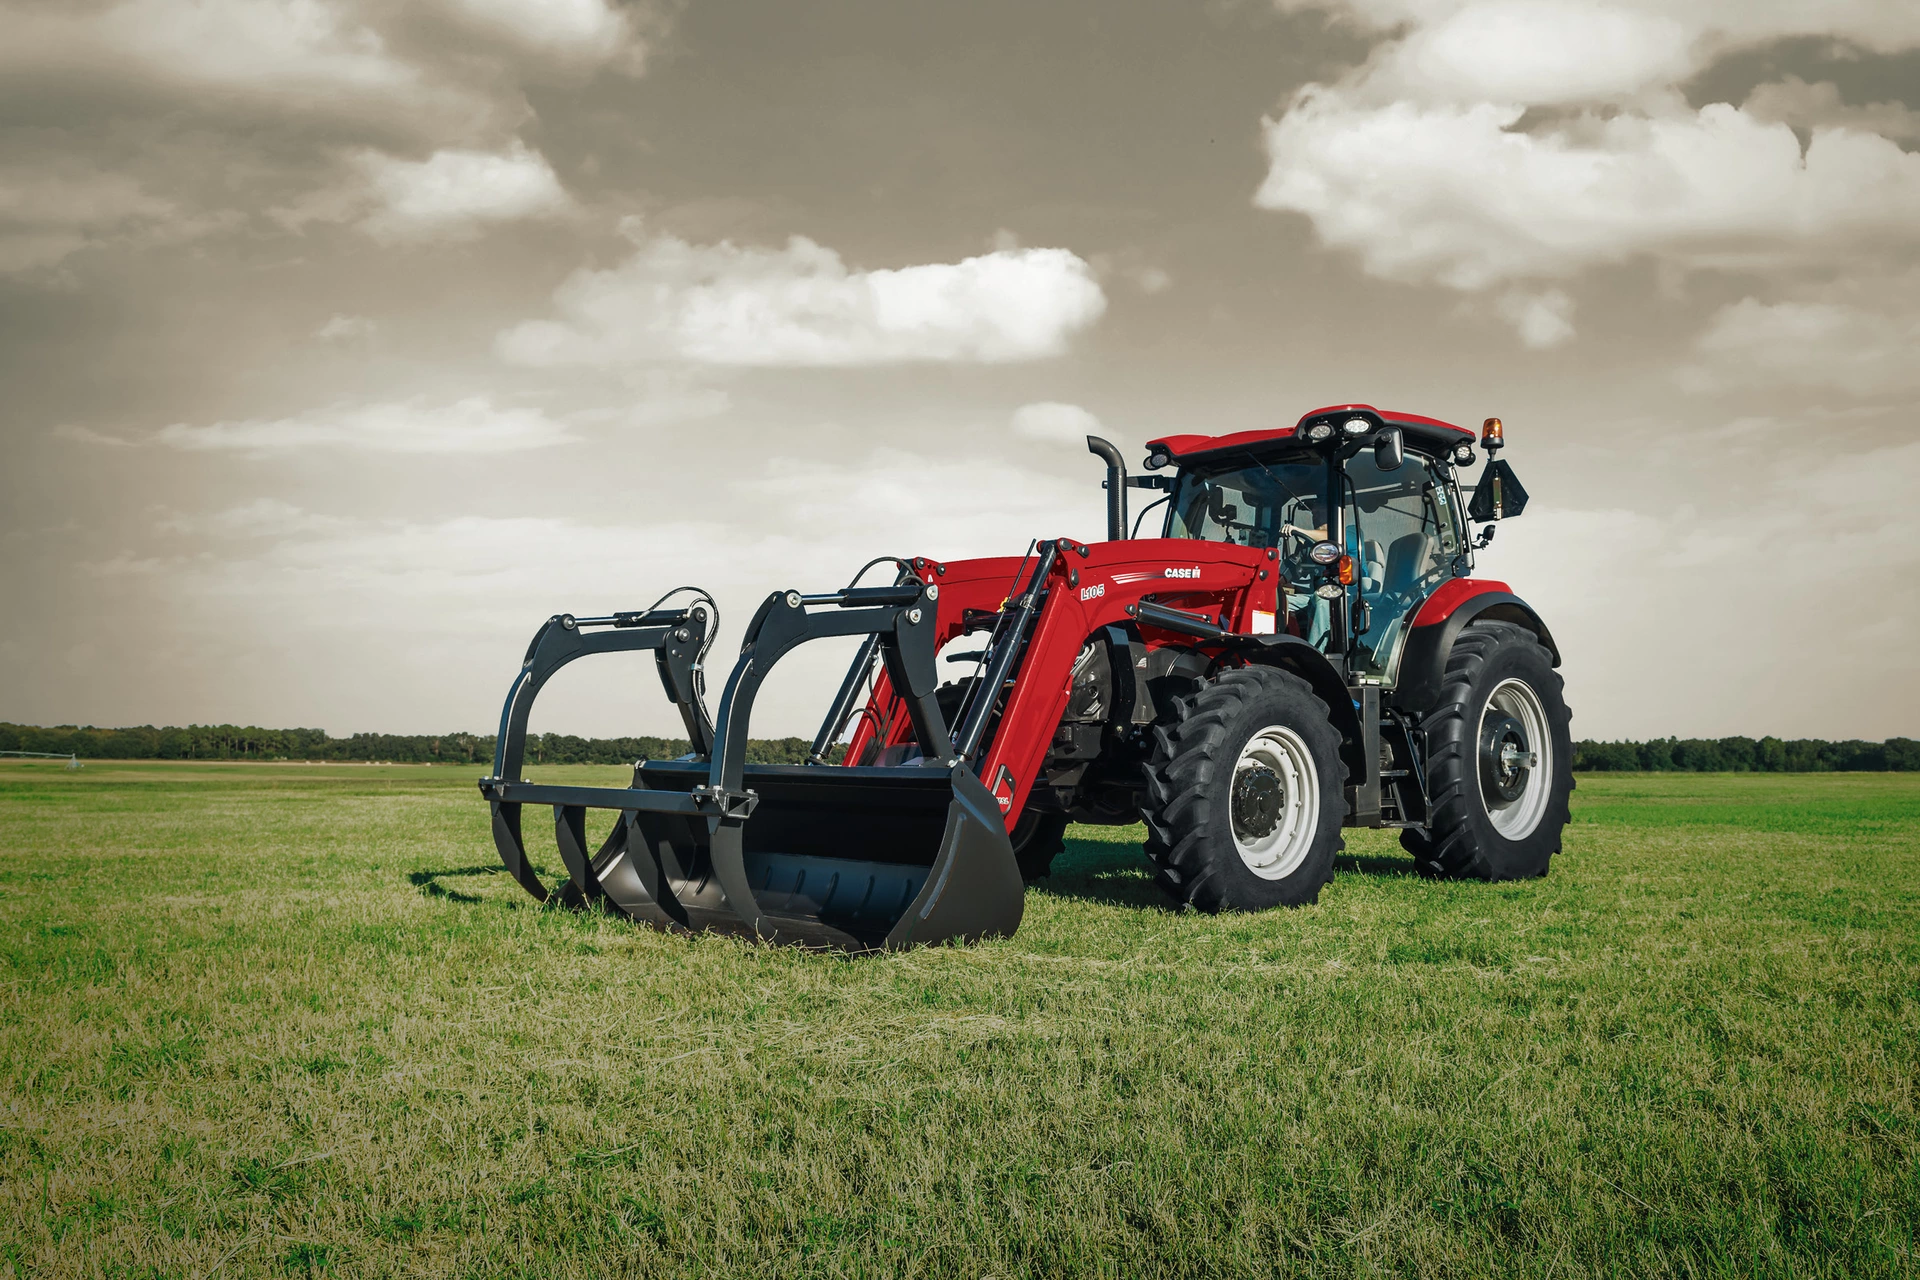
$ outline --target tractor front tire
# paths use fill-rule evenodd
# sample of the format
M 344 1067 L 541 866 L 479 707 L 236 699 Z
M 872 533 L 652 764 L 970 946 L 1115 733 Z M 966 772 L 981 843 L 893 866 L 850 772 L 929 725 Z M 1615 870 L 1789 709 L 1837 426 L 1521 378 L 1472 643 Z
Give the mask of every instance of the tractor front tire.
M 1146 768 L 1146 852 L 1157 868 L 1156 884 L 1177 903 L 1211 913 L 1311 904 L 1332 876 L 1334 855 L 1345 845 L 1340 831 L 1346 811 L 1340 741 L 1326 707 L 1302 678 L 1268 667 L 1245 667 L 1218 673 L 1196 695 L 1178 700 L 1172 721 L 1155 727 L 1153 752 Z
M 1404 830 L 1400 840 L 1422 874 L 1437 878 L 1468 878 L 1494 881 L 1545 876 L 1552 855 L 1560 851 L 1573 785 L 1570 716 L 1551 654 L 1531 631 L 1512 623 L 1488 620 L 1470 623 L 1455 641 L 1444 673 L 1441 700 L 1423 719 L 1429 748 L 1430 823 L 1426 831 Z

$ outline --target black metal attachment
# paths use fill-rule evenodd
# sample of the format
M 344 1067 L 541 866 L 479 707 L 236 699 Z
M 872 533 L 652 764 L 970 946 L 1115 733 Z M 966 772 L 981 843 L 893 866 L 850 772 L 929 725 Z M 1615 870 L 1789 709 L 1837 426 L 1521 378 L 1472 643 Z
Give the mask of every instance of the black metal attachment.
M 1128 607 L 1127 613 L 1141 622 L 1156 627 L 1181 633 L 1206 641 L 1218 643 L 1233 639 L 1236 635 L 1220 625 L 1216 619 L 1144 600 L 1136 605 Z
M 678 707 L 695 756 L 703 756 L 712 750 L 713 730 L 701 701 L 699 664 L 712 618 L 711 605 L 695 604 L 685 609 L 632 612 L 582 619 L 567 614 L 555 615 L 535 634 L 503 707 L 492 774 L 479 784 L 491 804 L 496 845 L 508 872 L 536 899 L 545 901 L 548 891 L 527 860 L 521 829 L 521 806 L 527 802 L 555 804 L 557 823 L 562 808 L 593 804 L 603 789 L 539 786 L 521 781 L 529 711 L 540 690 L 556 671 L 576 659 L 593 654 L 653 650 L 663 688 Z M 588 877 L 573 877 L 577 891 L 590 898 L 596 893 Z M 564 861 L 569 847 L 563 835 L 561 845 Z
M 554 619 L 536 640 L 503 715 L 502 755 L 480 789 L 493 803 L 496 841 L 510 872 L 538 899 L 547 893 L 528 866 L 520 834 L 520 808 L 529 801 L 554 804 L 556 835 L 576 901 L 603 900 L 628 916 L 668 929 L 711 929 L 801 945 L 860 950 L 1010 934 L 1023 914 L 1024 891 L 999 806 L 957 755 L 935 697 L 938 587 L 903 574 L 899 584 L 805 596 L 793 590 L 770 595 L 750 623 L 711 729 L 695 740 L 706 748 L 677 761 L 639 763 L 628 788 L 545 786 L 518 781 L 526 706 L 551 670 L 578 653 L 547 659 L 549 635 L 578 636 L 579 620 Z M 920 754 L 885 767 L 749 765 L 745 759 L 752 704 L 768 672 L 781 657 L 807 640 L 865 634 L 868 661 L 877 655 L 906 706 Z M 616 809 L 622 816 L 597 853 L 587 855 L 584 809 Z M 685 633 L 697 650 L 705 635 L 683 618 L 664 628 L 663 654 Z M 606 634 L 625 641 L 582 650 L 650 647 L 642 630 Z M 828 720 L 844 723 L 839 702 L 852 699 L 845 688 Z M 830 737 L 815 743 L 816 759 L 832 746 Z

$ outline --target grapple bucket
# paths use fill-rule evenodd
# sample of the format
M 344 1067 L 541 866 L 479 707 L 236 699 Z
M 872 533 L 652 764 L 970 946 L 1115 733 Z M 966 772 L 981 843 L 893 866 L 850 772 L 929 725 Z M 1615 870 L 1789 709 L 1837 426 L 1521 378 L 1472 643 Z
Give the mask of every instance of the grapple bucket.
M 751 622 L 712 729 L 700 704 L 697 663 L 710 621 L 704 609 L 584 620 L 553 618 L 536 638 L 504 712 L 494 774 L 480 785 L 492 805 L 496 843 L 509 872 L 537 898 L 547 892 L 528 864 L 520 824 L 524 804 L 550 804 L 572 899 L 600 901 L 658 928 L 742 933 L 773 942 L 856 951 L 1012 934 L 1022 917 L 1024 891 L 1000 807 L 956 752 L 934 696 L 937 587 L 915 581 L 892 587 L 855 588 L 822 596 L 775 593 Z M 551 787 L 519 781 L 528 705 L 552 670 L 584 653 L 654 648 L 664 685 L 680 708 L 694 750 L 681 760 L 640 763 L 628 788 Z M 881 660 L 911 719 L 919 754 L 889 766 L 746 764 L 750 707 L 768 671 L 784 654 L 809 639 L 865 634 L 864 661 Z M 584 812 L 590 808 L 617 810 L 619 817 L 597 851 L 590 852 Z M 582 636 L 581 627 L 615 627 Z M 852 673 L 839 701 L 849 701 Z

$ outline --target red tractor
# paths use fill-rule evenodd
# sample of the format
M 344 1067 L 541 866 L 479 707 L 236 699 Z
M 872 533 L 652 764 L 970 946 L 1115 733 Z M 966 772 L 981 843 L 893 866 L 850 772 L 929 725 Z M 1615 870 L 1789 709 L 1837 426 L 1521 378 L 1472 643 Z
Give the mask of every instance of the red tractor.
M 571 903 L 597 902 L 665 929 L 738 931 L 767 940 L 856 950 L 1012 934 L 1022 915 L 1025 882 L 1046 875 L 1069 822 L 1146 825 L 1145 849 L 1170 900 L 1210 912 L 1310 904 L 1331 876 L 1343 826 L 1396 827 L 1423 874 L 1496 880 L 1544 875 L 1568 818 L 1572 754 L 1557 648 L 1544 622 L 1502 583 L 1471 578 L 1472 555 L 1527 499 L 1507 462 L 1491 459 L 1467 503 L 1457 473 L 1477 461 L 1472 431 L 1428 418 L 1345 404 L 1310 412 L 1291 428 L 1152 440 L 1142 476 L 1130 478 L 1116 448 L 1090 436 L 1088 448 L 1107 462 L 1108 539 L 1090 545 L 1059 538 L 1033 542 L 1023 556 L 959 561 L 882 558 L 897 570 L 891 584 L 769 596 L 752 619 L 713 720 L 704 707 L 702 665 L 718 616 L 711 597 L 691 587 L 685 604 L 594 618 L 554 617 L 537 633 L 504 707 L 492 777 L 480 781 L 505 867 L 537 899 L 549 895 L 522 843 L 523 805 L 551 805 Z M 693 748 L 677 760 L 639 762 L 626 789 L 537 785 L 520 779 L 528 711 L 544 680 L 574 657 L 650 649 Z M 768 670 L 796 645 L 827 636 L 865 637 L 802 765 L 747 764 L 750 709 Z M 1161 506 L 1156 537 L 1128 536 L 1128 488 L 1160 492 L 1131 533 Z M 619 814 L 605 841 L 590 847 L 584 817 L 590 807 Z M 1479 443 L 1491 457 L 1503 445 L 1501 422 L 1489 418 Z M 939 659 L 961 672 L 943 684 Z

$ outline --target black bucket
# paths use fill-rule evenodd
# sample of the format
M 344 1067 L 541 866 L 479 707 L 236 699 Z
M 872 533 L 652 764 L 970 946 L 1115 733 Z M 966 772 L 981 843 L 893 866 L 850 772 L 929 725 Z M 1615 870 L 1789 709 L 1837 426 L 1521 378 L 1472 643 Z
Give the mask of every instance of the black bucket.
M 780 943 L 862 950 L 1012 934 L 1020 922 L 1025 894 L 998 806 L 968 768 L 930 763 L 889 768 L 852 768 L 828 765 L 754 765 L 744 769 L 744 787 L 758 798 L 750 817 L 710 819 L 636 810 L 629 812 L 618 847 L 611 839 L 592 863 L 597 888 L 621 911 L 663 927 L 747 933 Z M 646 790 L 687 793 L 709 781 L 710 767 L 699 761 L 647 763 L 636 770 L 635 786 Z

